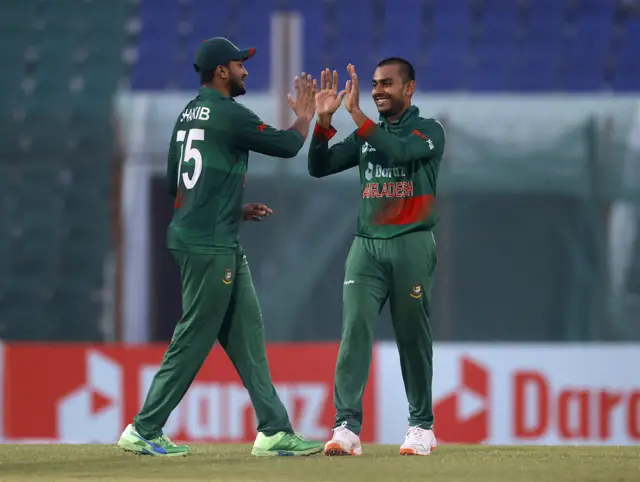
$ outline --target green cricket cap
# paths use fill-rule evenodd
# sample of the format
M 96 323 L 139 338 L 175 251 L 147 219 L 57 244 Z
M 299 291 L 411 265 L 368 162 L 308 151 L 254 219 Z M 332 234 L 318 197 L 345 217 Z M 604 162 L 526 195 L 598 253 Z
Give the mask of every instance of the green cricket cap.
M 255 53 L 256 49 L 252 48 L 241 50 L 228 39 L 221 37 L 217 37 L 204 40 L 198 49 L 195 56 L 194 65 L 196 72 L 209 71 L 215 70 L 218 66 L 226 64 L 231 61 L 244 61 L 252 57 Z

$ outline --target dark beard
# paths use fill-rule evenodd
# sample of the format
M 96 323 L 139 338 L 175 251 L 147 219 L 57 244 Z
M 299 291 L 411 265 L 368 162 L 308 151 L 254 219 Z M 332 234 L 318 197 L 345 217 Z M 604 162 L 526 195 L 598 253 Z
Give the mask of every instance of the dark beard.
M 229 86 L 230 96 L 234 97 L 246 94 L 246 89 L 243 84 L 242 79 L 234 76 L 230 78 L 229 82 Z
M 396 115 L 403 110 L 403 101 L 391 98 L 390 101 L 390 108 L 383 111 L 379 111 L 379 114 L 384 117 L 392 117 Z

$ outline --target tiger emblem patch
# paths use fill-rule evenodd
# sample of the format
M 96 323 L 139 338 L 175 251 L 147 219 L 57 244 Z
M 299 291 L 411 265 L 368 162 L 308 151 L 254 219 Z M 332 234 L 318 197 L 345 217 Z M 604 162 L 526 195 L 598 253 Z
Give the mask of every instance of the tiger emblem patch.
M 417 284 L 412 287 L 410 294 L 411 297 L 417 299 L 421 298 L 423 294 L 423 290 L 421 285 Z

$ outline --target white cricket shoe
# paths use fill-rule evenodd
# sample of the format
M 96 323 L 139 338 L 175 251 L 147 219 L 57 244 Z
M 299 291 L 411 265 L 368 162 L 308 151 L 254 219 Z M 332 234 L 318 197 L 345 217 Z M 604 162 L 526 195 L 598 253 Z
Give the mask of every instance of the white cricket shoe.
M 342 425 L 333 429 L 333 438 L 325 444 L 325 456 L 358 456 L 362 455 L 362 449 L 359 436 L 357 435 L 346 427 L 346 421 Z
M 432 430 L 428 430 L 418 427 L 409 427 L 405 440 L 400 449 L 400 455 L 430 455 L 437 445 L 435 436 Z

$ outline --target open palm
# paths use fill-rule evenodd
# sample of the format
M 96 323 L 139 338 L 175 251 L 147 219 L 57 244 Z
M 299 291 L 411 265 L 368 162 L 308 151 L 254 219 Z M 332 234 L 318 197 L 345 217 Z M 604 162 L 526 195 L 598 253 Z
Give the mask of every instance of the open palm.
M 338 92 L 337 88 L 338 84 L 338 73 L 334 70 L 332 75 L 329 69 L 325 69 L 321 74 L 320 90 L 318 92 L 315 97 L 316 105 L 316 110 L 318 115 L 333 115 L 340 106 L 343 98 L 347 91 L 345 90 Z

